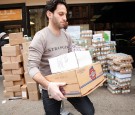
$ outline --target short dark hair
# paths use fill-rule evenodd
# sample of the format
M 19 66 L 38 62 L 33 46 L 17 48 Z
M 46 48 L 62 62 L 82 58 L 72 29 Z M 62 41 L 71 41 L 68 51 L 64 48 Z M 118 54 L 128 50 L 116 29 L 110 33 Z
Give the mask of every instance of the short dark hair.
M 65 5 L 66 9 L 68 9 L 67 4 L 65 0 L 48 0 L 46 3 L 45 9 L 46 13 L 49 9 L 49 11 L 54 12 L 56 9 L 58 4 L 61 4 Z

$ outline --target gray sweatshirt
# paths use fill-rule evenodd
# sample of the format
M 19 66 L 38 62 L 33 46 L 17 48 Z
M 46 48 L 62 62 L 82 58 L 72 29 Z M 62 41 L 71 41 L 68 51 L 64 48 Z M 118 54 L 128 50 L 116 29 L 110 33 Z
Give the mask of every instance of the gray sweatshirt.
M 51 72 L 49 64 L 48 59 L 51 58 L 58 56 L 62 54 L 67 53 L 71 51 L 71 47 L 72 41 L 69 35 L 63 30 L 61 30 L 61 32 L 60 36 L 58 36 L 54 35 L 48 27 L 45 27 L 45 28 L 37 32 L 34 37 L 31 43 L 29 48 L 28 65 L 28 71 L 31 77 L 34 77 L 36 73 L 41 72 L 42 75 L 45 76 L 51 74 Z

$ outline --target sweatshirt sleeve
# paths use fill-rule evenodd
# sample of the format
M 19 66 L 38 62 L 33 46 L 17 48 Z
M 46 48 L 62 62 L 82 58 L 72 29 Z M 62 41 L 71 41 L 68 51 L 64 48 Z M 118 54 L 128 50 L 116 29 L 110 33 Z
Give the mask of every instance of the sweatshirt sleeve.
M 44 47 L 46 46 L 43 45 L 45 41 L 42 40 L 44 40 L 42 35 L 39 31 L 38 33 L 36 33 L 32 41 L 31 42 L 30 46 L 29 46 L 28 61 L 27 66 L 28 72 L 31 77 L 34 77 L 36 73 L 41 72 L 39 70 L 39 66 L 41 62 L 41 58 L 43 54 L 44 50 Z

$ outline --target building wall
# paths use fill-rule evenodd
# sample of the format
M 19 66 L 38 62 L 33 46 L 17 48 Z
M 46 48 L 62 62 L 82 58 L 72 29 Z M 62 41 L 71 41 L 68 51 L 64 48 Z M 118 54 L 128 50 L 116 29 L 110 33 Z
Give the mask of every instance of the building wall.
M 0 4 L 6 4 L 21 3 L 26 3 L 27 6 L 44 5 L 46 0 L 0 0 Z M 124 2 L 135 1 L 135 0 L 66 0 L 68 4 L 83 3 L 95 3 L 110 2 Z
M 21 3 L 25 3 L 26 0 L 0 0 L 0 4 L 8 4 Z

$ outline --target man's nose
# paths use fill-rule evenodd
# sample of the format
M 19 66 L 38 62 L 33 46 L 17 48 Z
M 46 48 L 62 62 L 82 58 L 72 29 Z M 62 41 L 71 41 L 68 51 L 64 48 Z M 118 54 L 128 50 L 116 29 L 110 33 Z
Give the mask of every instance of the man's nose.
M 67 21 L 67 16 L 65 14 L 63 17 L 64 22 L 65 21 Z

